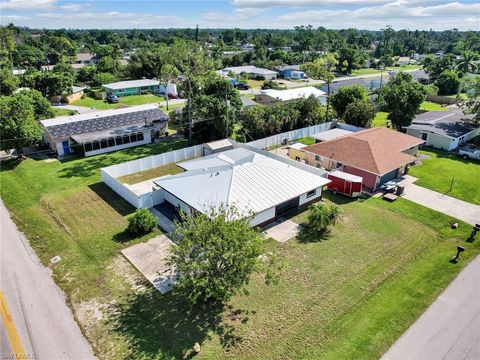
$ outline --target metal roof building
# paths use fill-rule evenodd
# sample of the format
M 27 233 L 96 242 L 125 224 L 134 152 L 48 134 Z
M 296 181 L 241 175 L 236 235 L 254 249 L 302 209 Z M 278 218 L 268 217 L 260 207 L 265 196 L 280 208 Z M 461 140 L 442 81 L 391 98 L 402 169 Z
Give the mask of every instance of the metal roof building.
M 148 104 L 128 108 L 91 112 L 77 115 L 54 118 L 40 121 L 45 129 L 44 139 L 52 148 L 57 150 L 59 156 L 67 155 L 78 149 L 83 150 L 86 156 L 113 151 L 152 142 L 152 132 L 166 131 L 168 116 L 154 104 Z
M 183 168 L 187 170 L 183 173 L 161 178 L 154 181 L 157 188 L 165 190 L 164 199 L 175 207 L 187 212 L 196 211 L 204 213 L 211 209 L 217 209 L 222 206 L 236 206 L 241 215 L 252 215 L 250 222 L 253 226 L 262 226 L 286 215 L 313 202 L 321 199 L 322 189 L 330 181 L 321 175 L 326 173 L 319 169 L 307 170 L 294 161 L 276 156 L 263 151 L 240 146 L 236 148 L 179 164 Z

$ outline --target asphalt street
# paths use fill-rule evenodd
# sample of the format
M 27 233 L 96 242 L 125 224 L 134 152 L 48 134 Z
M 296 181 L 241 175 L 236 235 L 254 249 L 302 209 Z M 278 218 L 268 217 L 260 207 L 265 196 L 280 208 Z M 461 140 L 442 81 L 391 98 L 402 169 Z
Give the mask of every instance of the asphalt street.
M 35 253 L 21 233 L 19 233 L 3 203 L 0 201 L 1 230 L 0 243 L 0 260 L 1 264 L 0 295 L 1 304 L 0 333 L 0 351 L 2 359 L 12 358 L 12 351 L 18 358 L 55 360 L 60 359 L 95 359 L 90 346 L 85 339 L 73 317 L 72 313 L 66 303 L 64 295 L 52 279 L 50 271 L 41 264 Z

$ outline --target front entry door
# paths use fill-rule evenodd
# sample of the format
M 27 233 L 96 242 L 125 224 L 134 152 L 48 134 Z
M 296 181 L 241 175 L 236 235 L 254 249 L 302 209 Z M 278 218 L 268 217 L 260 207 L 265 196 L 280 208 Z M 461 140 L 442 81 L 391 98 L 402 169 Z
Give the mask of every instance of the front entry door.
M 69 144 L 69 141 L 64 141 L 62 142 L 63 150 L 64 154 L 70 154 L 71 152 Z

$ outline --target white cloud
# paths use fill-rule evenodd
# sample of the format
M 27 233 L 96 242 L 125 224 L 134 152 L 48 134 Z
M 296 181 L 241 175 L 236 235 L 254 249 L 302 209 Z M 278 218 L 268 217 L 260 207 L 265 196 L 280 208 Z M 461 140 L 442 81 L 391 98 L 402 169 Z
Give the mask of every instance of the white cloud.
M 44 9 L 51 8 L 57 0 L 9 0 L 7 1 L 0 1 L 0 9 L 18 10 L 19 9 Z
M 367 5 L 382 4 L 389 3 L 395 0 L 321 0 L 323 1 L 315 0 L 233 0 L 232 4 L 237 7 L 288 7 L 311 6 L 340 5 Z
M 7 19 L 11 21 L 20 20 L 28 20 L 32 18 L 23 16 L 15 15 L 2 15 L 2 18 Z

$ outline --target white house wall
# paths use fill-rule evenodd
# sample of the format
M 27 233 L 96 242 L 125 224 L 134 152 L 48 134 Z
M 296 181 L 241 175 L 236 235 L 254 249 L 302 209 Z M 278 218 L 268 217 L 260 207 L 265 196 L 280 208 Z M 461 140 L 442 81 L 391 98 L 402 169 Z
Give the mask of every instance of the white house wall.
M 301 195 L 300 194 L 299 203 L 300 206 L 306 203 L 319 198 L 322 196 L 322 187 L 320 187 L 316 189 L 316 194 L 313 196 L 307 198 L 307 194 L 305 193 Z
M 256 214 L 250 221 L 251 226 L 255 226 L 261 224 L 274 218 L 275 216 L 275 207 L 273 207 Z

